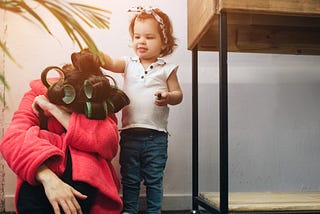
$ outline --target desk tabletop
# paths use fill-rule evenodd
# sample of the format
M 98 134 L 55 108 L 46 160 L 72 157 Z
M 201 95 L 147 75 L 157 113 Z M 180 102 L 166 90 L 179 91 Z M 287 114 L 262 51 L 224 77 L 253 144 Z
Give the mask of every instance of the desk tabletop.
M 242 0 L 188 0 L 188 49 L 192 49 L 197 46 L 198 50 L 211 51 L 216 51 L 219 49 L 218 44 L 218 17 L 221 12 L 227 13 L 228 17 L 228 50 L 236 52 L 273 53 L 296 54 L 309 54 L 316 55 L 320 54 L 320 14 L 320 0 L 314 0 Z
M 253 13 L 257 13 L 264 14 L 262 13 L 271 14 L 275 14 L 277 15 L 282 14 L 288 15 L 311 16 L 320 16 L 320 1 L 316 0 L 290 0 L 292 1 L 284 0 L 240 0 L 242 1 L 236 0 L 226 0 L 214 1 L 212 2 L 216 2 L 215 5 L 217 12 L 223 11 L 236 12 L 242 12 L 246 13 L 248 12 Z

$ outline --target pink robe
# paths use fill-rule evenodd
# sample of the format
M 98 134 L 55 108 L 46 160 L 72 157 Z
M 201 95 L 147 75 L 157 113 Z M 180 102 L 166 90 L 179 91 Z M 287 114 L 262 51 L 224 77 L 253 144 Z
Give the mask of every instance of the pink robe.
M 64 132 L 60 123 L 53 117 L 49 118 L 48 123 L 48 130 L 40 130 L 38 117 L 34 114 L 31 108 L 33 101 L 36 96 L 46 94 L 46 89 L 39 79 L 30 83 L 31 89 L 23 97 L 18 109 L 14 114 L 10 125 L 6 131 L 0 146 L 1 153 L 11 169 L 17 174 L 18 179 L 15 197 L 15 201 L 17 201 L 20 186 L 25 181 L 33 185 L 39 185 L 35 179 L 35 174 L 39 166 L 44 163 L 59 176 L 64 172 L 65 168 L 66 147 L 69 146 L 72 159 L 72 174 L 73 180 L 85 182 L 98 189 L 98 193 L 91 211 L 92 214 L 120 214 L 122 207 L 122 203 L 119 193 L 119 181 L 115 171 L 111 162 L 116 155 L 118 150 L 118 138 L 117 121 L 115 115 L 109 116 L 104 120 L 92 120 L 88 119 L 82 114 L 72 113 L 70 118 L 67 132 Z

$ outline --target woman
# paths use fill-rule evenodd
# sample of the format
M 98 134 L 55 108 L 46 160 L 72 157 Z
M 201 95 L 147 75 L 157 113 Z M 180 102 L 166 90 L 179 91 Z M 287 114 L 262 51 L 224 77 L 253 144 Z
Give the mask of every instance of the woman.
M 48 83 L 47 78 L 41 78 L 45 81 L 37 80 L 30 82 L 31 90 L 24 95 L 1 142 L 1 153 L 11 169 L 17 174 L 18 180 L 16 188 L 15 203 L 18 214 L 31 213 L 52 213 L 56 214 L 65 213 L 119 214 L 122 209 L 122 203 L 118 193 L 119 187 L 118 179 L 111 162 L 118 150 L 118 138 L 117 121 L 114 113 L 130 102 L 125 94 L 115 87 L 111 87 L 107 79 L 102 77 L 102 73 L 99 69 L 100 64 L 92 54 L 86 52 L 72 55 L 73 65 L 62 68 L 59 72 L 65 75 L 60 80 L 53 84 Z M 97 120 L 93 106 L 97 100 L 96 97 L 101 95 L 100 90 L 109 89 L 108 95 L 113 97 L 98 101 L 105 114 L 101 116 L 101 110 Z M 86 86 L 79 89 L 69 81 L 71 76 L 86 80 Z M 88 97 L 84 101 L 79 90 L 83 88 L 90 88 L 83 92 Z M 40 129 L 40 121 L 45 118 L 45 129 Z M 63 90 L 55 91 L 61 84 Z M 72 108 L 83 104 L 83 108 Z M 43 111 L 46 117 L 40 116 Z M 74 87 L 70 93 L 70 85 Z M 119 105 L 119 95 L 122 99 Z M 89 102 L 91 107 L 87 108 Z

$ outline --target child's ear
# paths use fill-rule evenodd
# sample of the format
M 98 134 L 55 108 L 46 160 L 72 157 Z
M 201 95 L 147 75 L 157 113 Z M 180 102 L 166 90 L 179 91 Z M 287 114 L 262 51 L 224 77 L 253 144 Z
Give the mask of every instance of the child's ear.
M 167 45 L 163 43 L 161 47 L 161 51 L 162 51 L 166 49 Z

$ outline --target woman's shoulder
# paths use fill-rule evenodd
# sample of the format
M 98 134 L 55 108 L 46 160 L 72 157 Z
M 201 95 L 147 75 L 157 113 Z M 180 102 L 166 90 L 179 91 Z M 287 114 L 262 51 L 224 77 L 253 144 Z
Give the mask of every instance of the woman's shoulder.
M 46 94 L 47 90 L 47 89 L 42 82 L 41 79 L 35 79 L 37 80 L 33 80 L 29 83 L 29 87 L 30 85 L 31 90 L 38 94 Z

